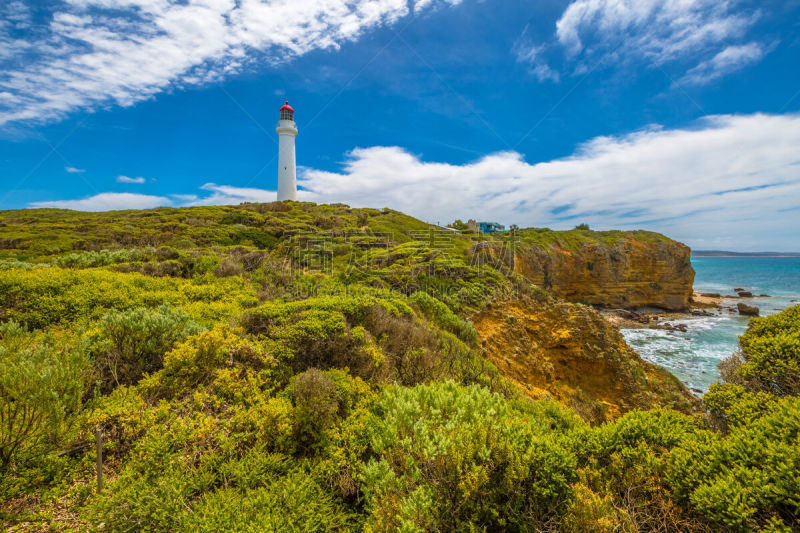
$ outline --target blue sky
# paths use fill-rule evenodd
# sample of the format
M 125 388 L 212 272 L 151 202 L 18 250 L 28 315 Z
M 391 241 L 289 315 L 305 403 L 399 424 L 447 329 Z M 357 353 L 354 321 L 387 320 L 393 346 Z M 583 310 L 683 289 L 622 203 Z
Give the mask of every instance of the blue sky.
M 277 171 L 276 125 L 279 108 L 287 97 L 296 110 L 300 199 L 399 209 L 434 223 L 471 218 L 562 229 L 586 222 L 596 229 L 638 228 L 658 230 L 698 248 L 800 251 L 800 1 L 656 0 L 491 1 L 467 0 L 82 0 L 27 2 L 11 0 L 0 7 L 0 210 L 39 206 L 95 210 L 269 201 L 275 198 Z

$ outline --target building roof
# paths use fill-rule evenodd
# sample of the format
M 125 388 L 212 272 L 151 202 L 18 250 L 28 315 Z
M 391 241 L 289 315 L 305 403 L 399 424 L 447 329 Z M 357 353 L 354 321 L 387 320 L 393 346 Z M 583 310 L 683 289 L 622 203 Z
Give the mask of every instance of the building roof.
M 286 110 L 288 110 L 294 112 L 294 110 L 289 104 L 288 100 L 286 100 L 285 105 L 280 108 L 281 111 Z

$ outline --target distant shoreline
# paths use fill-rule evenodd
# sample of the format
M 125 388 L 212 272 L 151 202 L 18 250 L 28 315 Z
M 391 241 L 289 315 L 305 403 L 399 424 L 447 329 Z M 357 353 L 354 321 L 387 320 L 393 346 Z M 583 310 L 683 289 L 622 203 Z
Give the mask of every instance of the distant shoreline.
M 794 252 L 742 252 L 720 251 L 711 251 L 699 250 L 690 252 L 692 257 L 773 257 L 777 258 L 782 257 L 800 257 L 800 253 Z

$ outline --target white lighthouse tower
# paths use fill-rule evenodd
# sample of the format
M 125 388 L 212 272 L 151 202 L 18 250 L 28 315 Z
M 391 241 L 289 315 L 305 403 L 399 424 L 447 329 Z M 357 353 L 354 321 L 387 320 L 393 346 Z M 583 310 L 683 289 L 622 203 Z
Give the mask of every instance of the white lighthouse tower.
M 294 118 L 294 110 L 289 104 L 287 100 L 284 106 L 280 108 L 280 118 L 276 131 L 279 136 L 279 161 L 277 201 L 297 200 L 296 179 L 296 171 L 295 138 L 298 132 Z

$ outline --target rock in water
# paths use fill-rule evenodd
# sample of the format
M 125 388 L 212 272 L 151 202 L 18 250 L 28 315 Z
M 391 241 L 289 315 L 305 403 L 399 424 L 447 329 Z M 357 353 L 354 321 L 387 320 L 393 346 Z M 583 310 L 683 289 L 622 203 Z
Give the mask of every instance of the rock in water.
M 737 308 L 740 315 L 745 316 L 759 316 L 759 311 L 758 307 L 752 306 L 747 305 L 742 303 L 738 303 Z
M 754 295 L 749 291 L 738 291 L 737 293 L 739 297 L 751 297 Z

